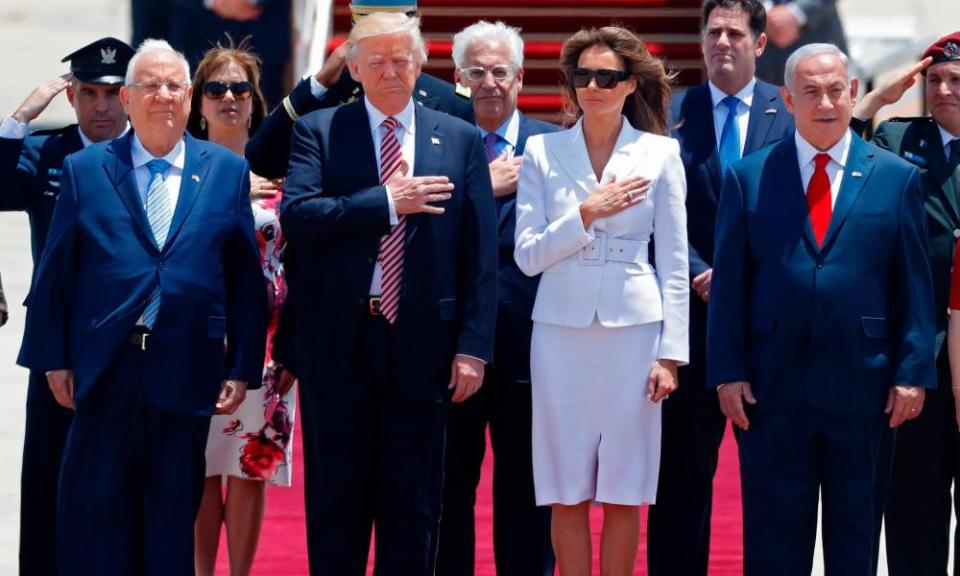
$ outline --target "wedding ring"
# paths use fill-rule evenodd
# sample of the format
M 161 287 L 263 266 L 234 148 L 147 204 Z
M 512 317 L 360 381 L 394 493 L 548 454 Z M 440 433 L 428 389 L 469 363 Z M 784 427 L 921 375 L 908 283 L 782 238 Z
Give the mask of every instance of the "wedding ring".
M 632 200 L 633 198 L 633 196 L 632 191 L 628 190 L 627 189 L 626 193 L 628 200 Z

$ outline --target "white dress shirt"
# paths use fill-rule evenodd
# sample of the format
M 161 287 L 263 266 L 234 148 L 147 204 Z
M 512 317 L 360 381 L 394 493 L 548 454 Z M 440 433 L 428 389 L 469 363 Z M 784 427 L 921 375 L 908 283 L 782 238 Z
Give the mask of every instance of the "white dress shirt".
M 736 118 L 740 140 L 740 157 L 743 157 L 747 135 L 750 108 L 752 104 L 756 82 L 756 78 L 751 78 L 747 85 L 737 93 L 733 95 L 740 100 L 737 106 L 737 114 Z M 722 102 L 728 95 L 718 88 L 712 82 L 708 82 L 712 100 L 714 125 L 715 130 L 716 146 L 719 147 L 723 129 L 729 113 L 728 107 Z
M 842 180 L 851 142 L 851 132 L 847 130 L 842 138 L 835 145 L 825 152 L 831 157 L 825 169 L 831 184 L 831 210 L 835 204 Z M 815 171 L 815 156 L 821 152 L 808 142 L 796 130 L 795 137 L 799 165 L 803 188 L 805 195 Z
M 393 115 L 400 125 L 395 132 L 401 147 L 401 156 L 408 166 L 407 175 L 413 175 L 414 171 L 415 145 L 415 107 L 412 97 L 407 105 L 400 113 Z M 380 155 L 381 142 L 387 129 L 381 125 L 388 116 L 373 106 L 367 97 L 364 97 L 364 103 L 367 111 L 377 164 L 379 170 L 381 160 Z M 378 259 L 375 265 L 370 290 L 371 296 L 378 296 L 381 292 L 381 286 L 382 268 Z M 390 226 L 395 226 L 399 221 L 395 204 L 388 189 L 386 193 L 388 205 Z

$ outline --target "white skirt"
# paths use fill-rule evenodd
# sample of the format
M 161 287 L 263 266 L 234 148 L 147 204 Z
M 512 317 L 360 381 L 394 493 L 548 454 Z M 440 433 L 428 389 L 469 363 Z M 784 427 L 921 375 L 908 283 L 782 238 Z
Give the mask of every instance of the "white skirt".
M 658 482 L 661 441 L 661 406 L 647 399 L 647 386 L 651 367 L 658 354 L 661 322 L 618 328 L 604 328 L 596 318 L 588 328 L 574 328 L 535 322 L 532 335 L 531 361 L 533 416 L 533 464 L 537 505 L 561 504 L 572 505 L 588 500 L 621 505 L 637 505 L 655 502 Z

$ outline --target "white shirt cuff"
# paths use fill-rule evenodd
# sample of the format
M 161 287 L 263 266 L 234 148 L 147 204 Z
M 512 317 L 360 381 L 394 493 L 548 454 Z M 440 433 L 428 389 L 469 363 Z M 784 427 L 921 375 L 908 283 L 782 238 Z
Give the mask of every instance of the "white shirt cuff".
M 15 120 L 12 116 L 5 117 L 0 127 L 0 138 L 22 140 L 27 136 L 27 129 L 28 125 Z
M 318 100 L 322 98 L 328 89 L 321 84 L 314 75 L 309 76 L 310 89 L 313 96 Z
M 487 364 L 487 361 L 477 357 L 465 354 L 456 354 L 457 357 L 470 358 L 478 361 L 485 365 Z
M 399 218 L 397 213 L 396 206 L 388 187 L 384 186 L 386 194 L 388 204 L 389 218 L 389 222 L 391 227 L 397 225 L 399 222 Z

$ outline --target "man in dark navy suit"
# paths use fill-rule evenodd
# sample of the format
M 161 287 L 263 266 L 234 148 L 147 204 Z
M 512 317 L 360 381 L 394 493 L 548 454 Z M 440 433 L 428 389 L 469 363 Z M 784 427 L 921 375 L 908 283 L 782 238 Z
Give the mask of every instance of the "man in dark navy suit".
M 715 392 L 706 388 L 706 323 L 712 271 L 716 210 L 724 168 L 731 162 L 780 140 L 793 129 L 793 119 L 782 103 L 778 88 L 755 78 L 756 60 L 766 47 L 765 12 L 760 0 L 709 0 L 704 4 L 701 43 L 709 81 L 675 96 L 670 107 L 675 137 L 680 143 L 687 184 L 687 203 L 690 274 L 695 294 L 691 296 L 690 329 L 691 363 L 679 369 L 682 384 L 664 405 L 660 477 L 656 505 L 649 508 L 648 567 L 652 576 L 706 576 L 708 567 L 713 481 L 726 424 Z
M 26 211 L 30 220 L 33 263 L 39 264 L 44 248 L 54 208 L 60 192 L 62 166 L 65 157 L 94 143 L 113 139 L 127 130 L 127 118 L 119 99 L 119 91 L 133 49 L 122 41 L 107 37 L 85 46 L 62 59 L 70 62 L 70 72 L 35 88 L 15 112 L 0 123 L 0 211 Z M 73 413 L 56 403 L 49 390 L 45 375 L 31 371 L 27 395 L 26 421 L 21 479 L 20 532 L 20 561 L 22 574 L 54 576 L 56 572 L 55 554 L 51 553 L 56 524 L 56 497 L 62 452 Z M 29 123 L 39 117 L 53 99 L 64 90 L 77 115 L 77 123 L 61 128 L 27 134 Z
M 353 103 L 312 113 L 296 122 L 280 220 L 288 241 L 296 249 L 299 273 L 290 289 L 296 317 L 294 344 L 302 395 L 309 556 L 312 573 L 351 576 L 364 575 L 372 525 L 376 527 L 377 575 L 427 576 L 433 574 L 444 465 L 444 435 L 450 402 L 464 402 L 481 387 L 485 364 L 492 360 L 497 304 L 496 220 L 494 198 L 482 143 L 474 125 L 414 103 L 414 85 L 426 55 L 417 19 L 383 11 L 363 18 L 353 29 L 346 48 L 351 73 L 363 83 L 365 97 Z
M 559 130 L 557 126 L 533 119 L 517 110 L 517 96 L 523 85 L 523 42 L 517 28 L 482 21 L 464 29 L 454 37 L 453 50 L 457 83 L 470 89 L 476 122 L 485 146 L 498 214 L 499 296 L 494 362 L 486 370 L 483 388 L 470 399 L 453 407 L 447 434 L 447 448 L 443 506 L 436 574 L 440 576 L 473 576 L 475 560 L 475 526 L 474 507 L 486 445 L 487 423 L 496 457 L 493 484 L 494 518 L 494 545 L 497 573 L 504 576 L 553 576 L 555 561 L 550 538 L 550 508 L 535 505 L 532 464 L 530 361 L 531 315 L 539 278 L 523 275 L 513 259 L 517 179 L 527 136 Z
M 61 192 L 29 302 L 24 361 L 34 372 L 45 373 L 56 402 L 75 411 L 63 456 L 58 504 L 57 553 L 60 575 L 193 574 L 193 526 L 203 489 L 206 441 L 211 412 L 232 413 L 249 388 L 259 387 L 265 343 L 266 301 L 248 194 L 248 163 L 223 148 L 193 139 L 184 133 L 190 106 L 189 65 L 164 41 L 148 41 L 131 60 L 120 97 L 133 128 L 126 136 L 86 148 L 64 160 Z
M 290 154 L 290 136 L 294 122 L 300 117 L 313 111 L 337 106 L 363 99 L 363 85 L 352 77 L 346 67 L 346 44 L 339 47 L 328 56 L 321 69 L 315 75 L 300 81 L 289 95 L 266 118 L 247 144 L 245 155 L 256 173 L 269 178 L 277 178 L 285 175 Z M 461 89 L 455 90 L 451 84 L 428 74 L 421 73 L 415 84 L 413 96 L 417 104 L 447 113 L 472 123 L 474 118 L 468 94 Z M 412 0 L 356 0 L 349 5 L 355 23 L 374 11 L 402 13 L 412 17 L 417 15 L 417 3 Z
M 743 499 L 745 576 L 811 574 L 821 494 L 823 553 L 826 574 L 869 575 L 876 571 L 878 526 L 889 466 L 887 446 L 893 429 L 921 414 L 926 388 L 935 388 L 933 287 L 928 257 L 921 174 L 913 165 L 860 139 L 849 128 L 858 81 L 850 78 L 847 57 L 831 44 L 812 44 L 799 49 L 787 60 L 784 99 L 795 118 L 797 130 L 779 143 L 732 164 L 725 175 L 719 206 L 708 334 L 708 383 L 717 390 L 722 411 L 738 426 Z

